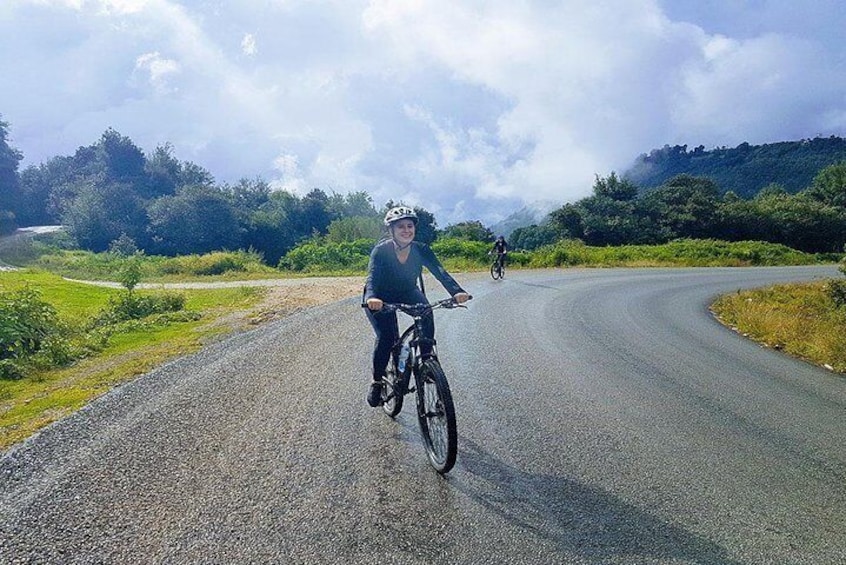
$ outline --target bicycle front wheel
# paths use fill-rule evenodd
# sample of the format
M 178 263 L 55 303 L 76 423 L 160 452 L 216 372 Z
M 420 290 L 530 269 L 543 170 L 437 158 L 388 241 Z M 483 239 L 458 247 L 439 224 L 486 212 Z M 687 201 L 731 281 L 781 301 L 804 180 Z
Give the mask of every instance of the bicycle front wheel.
M 446 377 L 438 361 L 434 359 L 428 359 L 420 365 L 417 381 L 418 420 L 424 445 L 430 462 L 437 472 L 444 474 L 454 466 L 457 455 L 457 427 L 453 400 Z
M 495 261 L 491 266 L 490 271 L 491 276 L 494 280 L 498 280 L 501 276 L 501 272 L 499 266 Z

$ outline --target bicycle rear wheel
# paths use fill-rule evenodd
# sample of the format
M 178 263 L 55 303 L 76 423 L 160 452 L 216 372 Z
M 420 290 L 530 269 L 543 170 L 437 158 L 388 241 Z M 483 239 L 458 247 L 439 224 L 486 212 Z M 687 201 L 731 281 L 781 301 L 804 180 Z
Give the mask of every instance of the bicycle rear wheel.
M 394 418 L 400 413 L 403 405 L 403 392 L 401 388 L 402 375 L 397 371 L 396 353 L 392 351 L 383 381 L 382 394 L 382 406 L 383 410 L 389 417 Z
M 417 398 L 418 420 L 424 445 L 430 462 L 437 472 L 444 474 L 454 466 L 457 455 L 457 427 L 453 400 L 446 377 L 437 359 L 428 359 L 420 365 L 417 377 Z

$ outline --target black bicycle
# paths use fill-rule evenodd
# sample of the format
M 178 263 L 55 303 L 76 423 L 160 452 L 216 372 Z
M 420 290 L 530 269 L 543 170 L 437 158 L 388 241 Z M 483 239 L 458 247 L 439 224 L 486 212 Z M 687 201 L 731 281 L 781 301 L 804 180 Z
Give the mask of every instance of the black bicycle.
M 494 280 L 498 280 L 503 278 L 505 274 L 504 254 L 500 253 L 497 253 L 492 264 L 491 263 L 490 272 L 491 276 Z
M 417 417 L 423 441 L 430 463 L 441 474 L 447 473 L 454 465 L 457 457 L 457 429 L 454 404 L 448 382 L 437 356 L 436 341 L 425 336 L 423 329 L 423 319 L 435 309 L 465 307 L 459 304 L 451 297 L 431 304 L 383 304 L 383 311 L 390 312 L 401 311 L 413 318 L 413 323 L 406 329 L 392 348 L 390 360 L 384 377 L 382 391 L 383 411 L 393 419 L 401 412 L 405 395 L 416 391 Z M 421 354 L 421 345 L 429 345 L 430 354 Z

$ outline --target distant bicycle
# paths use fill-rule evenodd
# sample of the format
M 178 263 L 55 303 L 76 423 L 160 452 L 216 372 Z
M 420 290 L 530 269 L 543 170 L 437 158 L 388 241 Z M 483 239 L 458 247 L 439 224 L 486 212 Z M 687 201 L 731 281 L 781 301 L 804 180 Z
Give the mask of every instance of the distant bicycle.
M 426 338 L 423 328 L 423 318 L 437 308 L 465 308 L 451 297 L 431 304 L 383 304 L 383 311 L 392 312 L 399 310 L 412 317 L 413 322 L 402 334 L 392 348 L 390 359 L 383 381 L 382 406 L 385 413 L 392 418 L 396 417 L 402 409 L 404 396 L 416 391 L 417 417 L 424 445 L 429 461 L 436 471 L 442 474 L 446 473 L 455 465 L 457 454 L 457 428 L 454 405 L 448 382 L 437 356 L 435 340 Z M 427 343 L 431 346 L 431 353 L 422 356 L 420 346 Z
M 504 278 L 505 272 L 504 253 L 497 253 L 490 268 L 490 272 L 491 276 L 494 280 L 498 280 Z

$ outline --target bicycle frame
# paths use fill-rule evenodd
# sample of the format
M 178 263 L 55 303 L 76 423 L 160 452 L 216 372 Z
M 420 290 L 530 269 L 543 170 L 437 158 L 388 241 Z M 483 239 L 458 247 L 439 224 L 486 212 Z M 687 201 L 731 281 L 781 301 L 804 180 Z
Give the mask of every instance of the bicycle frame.
M 423 303 L 417 304 L 384 304 L 382 309 L 386 312 L 392 312 L 401 311 L 412 318 L 412 323 L 400 336 L 392 346 L 392 361 L 397 374 L 401 376 L 398 389 L 390 392 L 387 401 L 394 396 L 402 396 L 415 391 L 415 388 L 409 388 L 411 374 L 417 374 L 420 364 L 426 360 L 432 358 L 437 359 L 436 339 L 426 337 L 423 324 L 424 318 L 438 308 L 448 308 L 465 307 L 456 303 L 453 299 L 449 298 L 430 304 Z M 408 341 L 410 347 L 410 357 L 412 361 L 411 366 L 406 366 L 404 371 L 400 371 L 397 364 L 400 359 L 402 344 Z M 424 356 L 421 345 L 428 345 L 428 351 Z
M 428 458 L 436 471 L 443 474 L 449 471 L 455 463 L 457 454 L 457 429 L 454 404 L 448 382 L 437 358 L 436 341 L 425 336 L 424 320 L 435 308 L 447 308 L 464 307 L 451 298 L 430 304 L 383 304 L 383 310 L 390 312 L 401 311 L 412 317 L 413 322 L 401 335 L 398 341 L 392 345 L 390 364 L 383 379 L 382 408 L 390 418 L 396 417 L 402 409 L 404 395 L 415 391 L 418 422 Z M 409 360 L 402 359 L 404 343 L 409 343 Z M 404 362 L 410 362 L 410 366 L 405 366 L 401 372 L 398 366 Z M 414 377 L 414 387 L 409 387 L 412 373 Z

